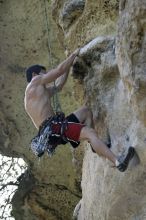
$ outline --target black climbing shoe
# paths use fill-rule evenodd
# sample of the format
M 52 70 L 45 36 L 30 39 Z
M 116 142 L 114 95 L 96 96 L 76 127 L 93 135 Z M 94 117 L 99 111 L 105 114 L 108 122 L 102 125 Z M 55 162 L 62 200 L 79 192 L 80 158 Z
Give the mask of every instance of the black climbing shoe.
M 125 158 L 124 158 L 122 162 L 120 162 L 120 163 L 117 167 L 119 171 L 124 172 L 127 168 L 131 159 L 133 158 L 135 153 L 135 149 L 133 147 L 129 147 L 128 152 Z

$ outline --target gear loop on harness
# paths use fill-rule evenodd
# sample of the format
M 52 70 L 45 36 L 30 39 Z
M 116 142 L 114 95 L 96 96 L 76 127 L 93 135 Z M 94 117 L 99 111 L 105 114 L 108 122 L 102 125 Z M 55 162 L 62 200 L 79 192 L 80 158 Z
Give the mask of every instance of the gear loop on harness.
M 45 120 L 40 127 L 40 128 L 37 135 L 31 140 L 31 148 L 35 155 L 39 157 L 40 157 L 46 152 L 48 152 L 48 155 L 51 156 L 53 155 L 57 146 L 62 143 L 62 139 L 67 142 L 66 138 L 64 134 L 68 126 L 68 122 L 66 118 L 65 117 L 64 113 L 57 113 L 57 114 Z M 59 132 L 57 141 L 52 140 L 52 137 L 54 133 L 53 129 L 53 125 L 55 125 L 58 124 L 60 125 L 60 132 Z

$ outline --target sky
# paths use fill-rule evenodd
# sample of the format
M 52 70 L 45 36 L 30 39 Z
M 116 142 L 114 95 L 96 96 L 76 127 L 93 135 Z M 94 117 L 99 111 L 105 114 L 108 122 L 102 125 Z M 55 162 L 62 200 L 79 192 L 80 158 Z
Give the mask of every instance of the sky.
M 3 185 L 8 183 L 11 182 L 16 182 L 18 177 L 25 171 L 27 167 L 26 164 L 23 159 L 19 158 L 13 158 L 7 157 L 0 155 L 0 189 Z M 9 216 L 11 216 L 12 205 L 8 203 L 11 201 L 11 200 L 15 191 L 16 189 L 17 191 L 17 186 L 14 186 L 10 185 L 1 190 L 0 191 L 0 219 L 5 220 L 14 220 L 14 218 Z

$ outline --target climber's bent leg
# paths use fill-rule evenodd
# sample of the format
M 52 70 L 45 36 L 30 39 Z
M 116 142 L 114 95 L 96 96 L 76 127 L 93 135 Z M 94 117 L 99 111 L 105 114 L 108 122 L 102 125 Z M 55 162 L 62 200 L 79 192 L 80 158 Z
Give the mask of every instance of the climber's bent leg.
M 112 151 L 99 139 L 98 138 L 96 133 L 95 130 L 86 126 L 82 128 L 80 135 L 80 140 L 85 140 L 85 139 L 89 141 L 92 147 L 96 153 L 100 156 L 102 156 L 108 159 L 112 162 L 113 162 L 114 165 L 116 165 L 116 157 Z
M 124 172 L 128 167 L 129 163 L 134 156 L 135 154 L 135 149 L 133 147 L 129 147 L 127 155 L 121 160 L 117 159 L 113 152 L 101 141 L 98 138 L 96 133 L 94 129 L 87 127 L 83 127 L 80 134 L 80 138 L 81 140 L 85 140 L 85 139 L 89 141 L 92 146 L 92 147 L 96 153 L 100 156 L 100 155 L 108 159 L 117 167 L 119 171 Z
M 74 112 L 73 113 L 78 119 L 80 122 L 81 123 L 87 125 L 89 127 L 95 128 L 94 127 L 93 116 L 92 111 L 88 107 L 84 105 L 85 106 L 83 106 Z

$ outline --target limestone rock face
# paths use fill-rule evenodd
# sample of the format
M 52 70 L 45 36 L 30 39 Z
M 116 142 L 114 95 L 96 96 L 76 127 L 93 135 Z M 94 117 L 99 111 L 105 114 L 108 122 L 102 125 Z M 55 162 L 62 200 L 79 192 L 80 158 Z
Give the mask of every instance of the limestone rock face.
M 137 154 L 133 160 L 127 172 L 121 174 L 119 171 L 110 167 L 110 163 L 100 158 L 89 149 L 91 148 L 87 145 L 83 166 L 82 181 L 82 198 L 76 207 L 74 213 L 74 217 L 79 220 L 95 220 L 99 219 L 118 220 L 146 219 L 146 214 L 145 205 L 146 199 L 145 194 L 146 190 L 143 184 L 145 181 L 145 121 L 145 69 L 145 51 L 145 38 L 146 32 L 145 28 L 146 14 L 146 2 L 137 0 L 131 1 L 119 1 L 119 16 L 117 25 L 112 23 L 112 13 L 116 19 L 116 7 L 112 7 L 111 13 L 107 13 L 111 5 L 115 3 L 114 1 L 97 1 L 86 1 L 84 10 L 77 21 L 64 32 L 65 42 L 70 49 L 75 45 L 82 45 L 80 56 L 74 65 L 73 70 L 73 75 L 82 84 L 88 103 L 93 111 L 96 129 L 100 138 L 107 143 L 111 143 L 112 147 L 111 149 L 116 155 L 120 155 L 124 150 L 125 154 L 129 146 L 135 146 Z M 95 19 L 97 22 L 95 28 L 94 24 Z M 108 3 L 107 10 L 104 8 Z M 62 13 L 64 10 L 64 6 L 62 6 Z M 97 9 L 95 13 L 93 7 Z M 91 17 L 95 18 L 92 21 Z M 90 13 L 90 20 L 88 16 Z
M 28 169 L 26 173 L 21 179 L 19 188 L 13 198 L 13 214 L 16 219 L 48 220 L 71 219 L 74 209 L 74 218 L 80 220 L 146 220 L 146 177 L 146 157 L 145 142 L 146 136 L 146 91 L 145 87 L 146 79 L 145 75 L 146 69 L 146 0 L 122 0 L 118 1 L 112 0 L 79 0 L 52 0 L 50 9 L 47 5 L 51 45 L 53 49 L 52 56 L 55 64 L 63 58 L 62 54 L 65 49 L 69 53 L 79 46 L 81 46 L 80 56 L 76 60 L 73 67 L 73 76 L 75 80 L 74 93 L 76 100 L 86 101 L 93 111 L 96 130 L 100 139 L 112 146 L 111 150 L 118 156 L 126 152 L 129 146 L 134 146 L 138 155 L 131 162 L 129 169 L 123 174 L 111 167 L 111 163 L 93 153 L 89 146 L 85 143 L 85 154 L 83 162 L 81 188 L 82 186 L 82 199 L 78 186 L 79 180 L 74 168 L 71 163 L 72 155 L 67 147 L 60 148 L 55 156 L 50 160 L 46 157 L 38 163 L 28 149 L 28 144 L 35 132 L 32 125 L 24 112 L 23 105 L 23 100 L 25 85 L 24 71 L 27 66 L 33 63 L 41 63 L 50 67 L 48 63 L 47 35 L 45 19 L 41 16 L 45 13 L 43 1 L 34 0 L 30 2 L 26 1 L 20 2 L 16 1 L 0 1 L 0 20 L 1 24 L 0 39 L 2 43 L 1 48 L 0 60 L 1 64 L 0 81 L 1 92 L 0 97 L 0 122 L 2 129 L 0 136 L 0 151 L 5 155 L 23 157 L 28 164 Z M 72 97 L 70 86 L 64 96 Z M 79 158 L 82 158 L 81 153 L 79 150 Z M 70 105 L 65 103 L 64 107 Z

